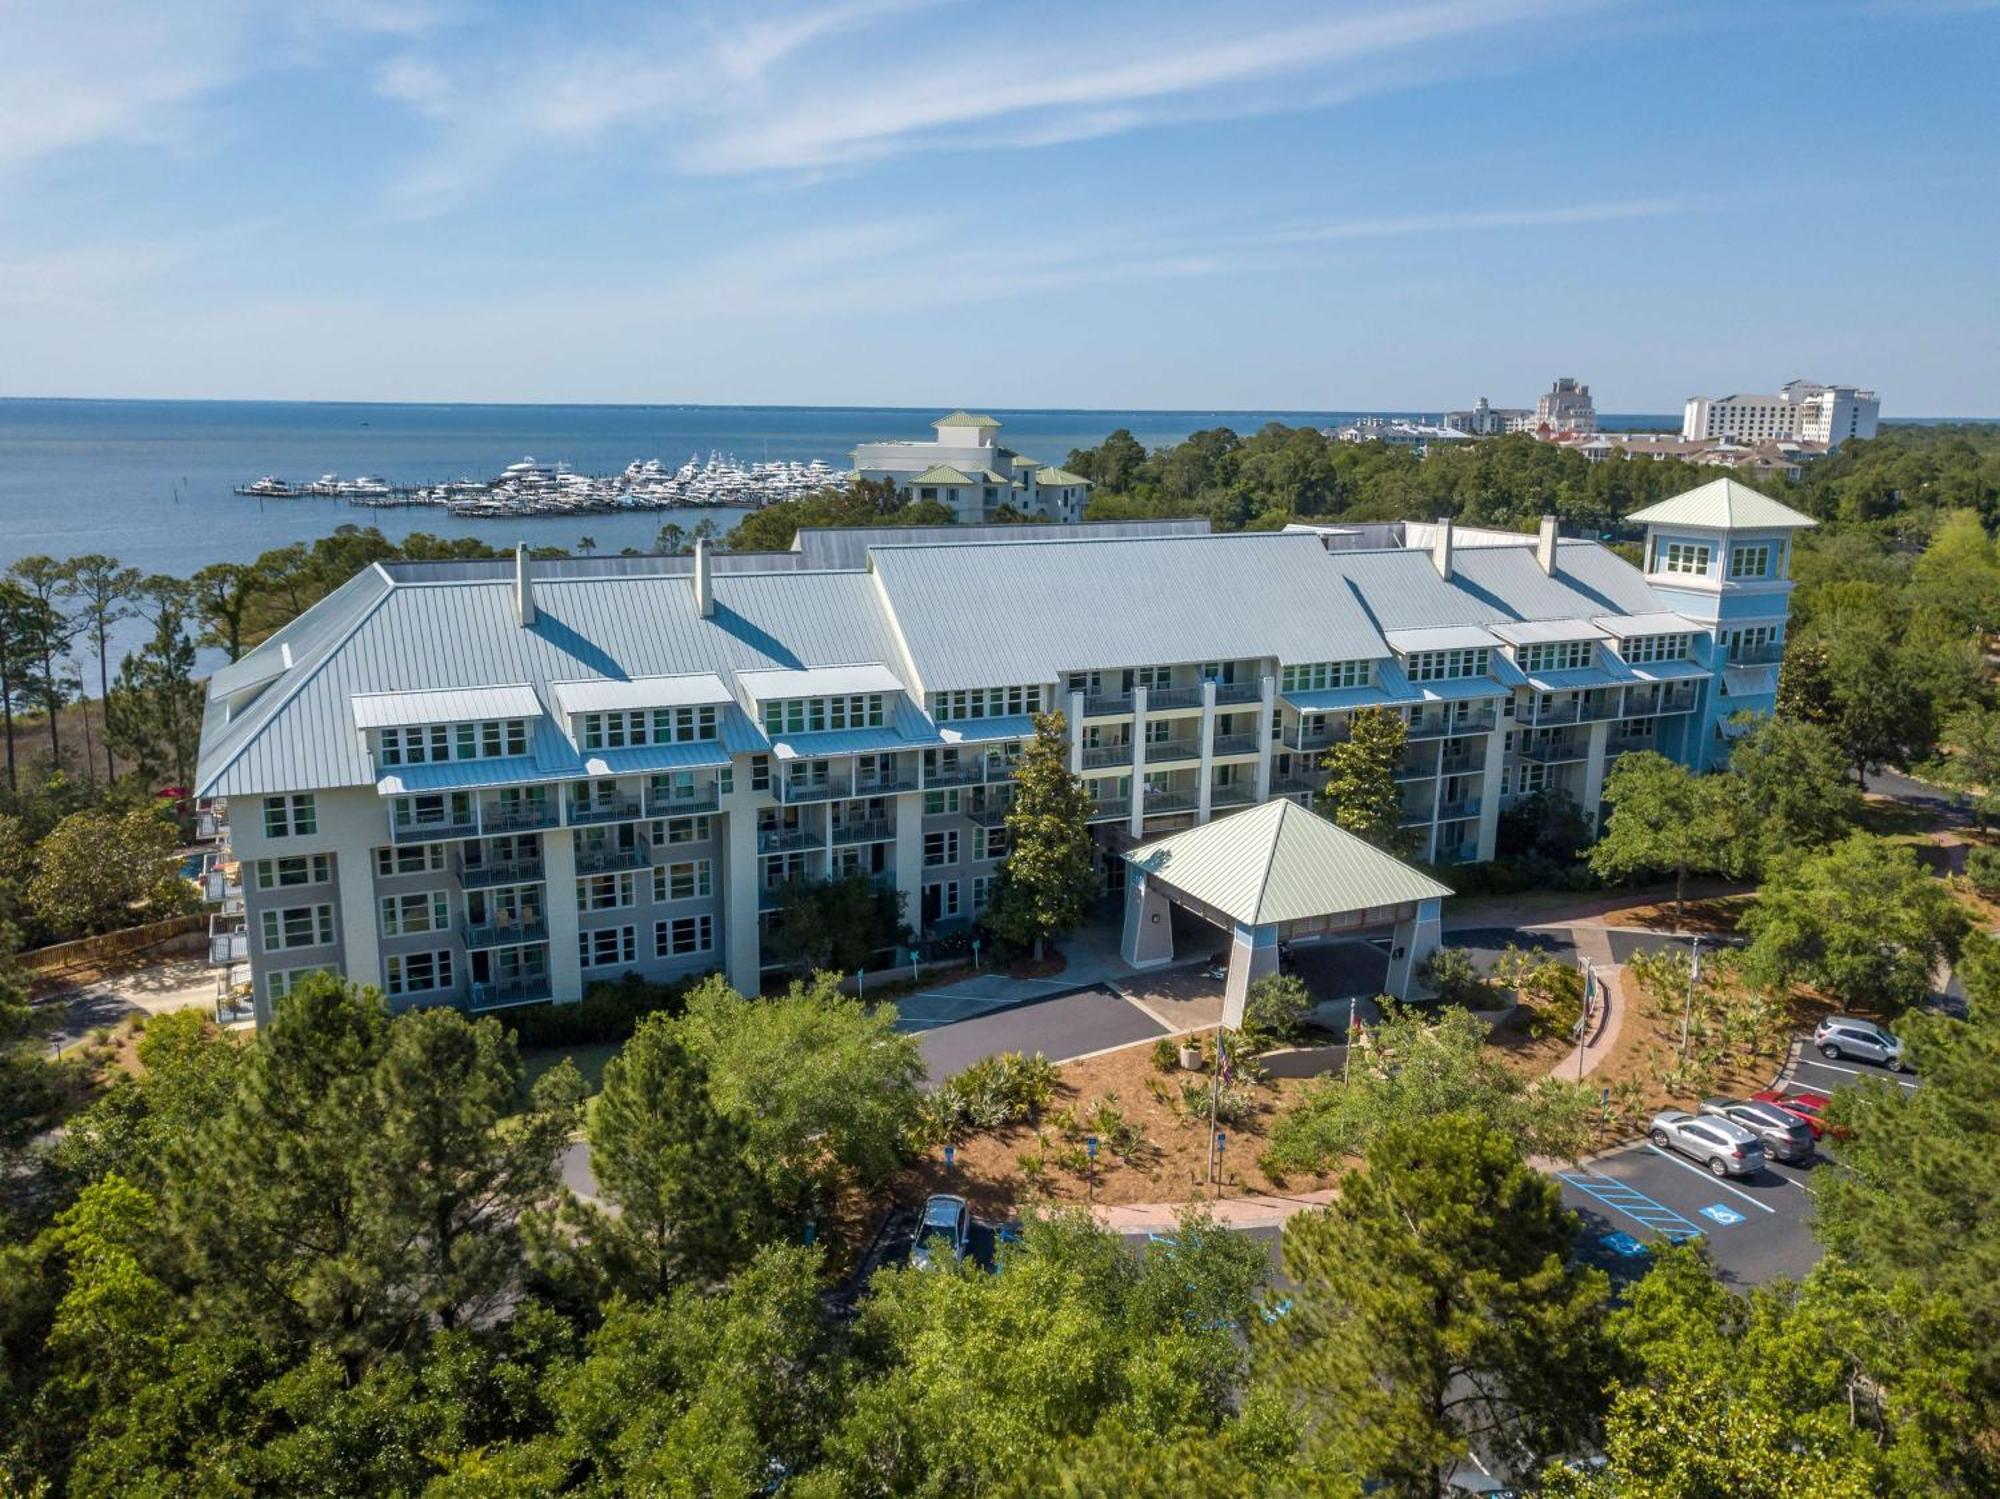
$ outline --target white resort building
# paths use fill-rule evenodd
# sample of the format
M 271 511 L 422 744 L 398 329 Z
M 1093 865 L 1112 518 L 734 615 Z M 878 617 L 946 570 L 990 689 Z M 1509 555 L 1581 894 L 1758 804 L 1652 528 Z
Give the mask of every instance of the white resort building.
M 632 971 L 663 980 L 714 968 L 751 990 L 765 967 L 764 919 L 786 882 L 858 873 L 900 892 L 911 926 L 930 934 L 974 918 L 1003 856 L 1013 766 L 1039 709 L 1068 715 L 1070 765 L 1088 784 L 1111 889 L 1126 849 L 1276 798 L 1310 799 L 1354 709 L 1377 705 L 1405 718 L 1410 742 L 1397 776 L 1420 858 L 1440 869 L 1493 856 L 1500 812 L 1544 787 L 1562 788 L 1595 819 L 1608 766 L 1641 747 L 1707 766 L 1725 755 L 1736 711 L 1769 711 L 1785 626 L 1791 539 L 1810 520 L 1725 478 L 1637 514 L 1647 533 L 1643 570 L 1595 542 L 1427 525 L 1332 525 L 1286 533 L 1206 535 L 1189 523 L 810 532 L 788 553 L 375 564 L 210 680 L 198 789 L 229 824 L 212 958 L 250 976 L 259 1017 L 304 974 L 326 968 L 379 987 L 396 1007 L 446 1002 L 477 1009 L 579 997 L 588 983 Z M 951 447 L 987 428 L 939 424 Z
M 855 473 L 863 479 L 892 482 L 913 500 L 937 501 L 951 508 L 959 525 L 976 525 L 990 520 L 1004 507 L 1028 516 L 1068 525 L 1081 522 L 1090 482 L 1067 470 L 1043 464 L 996 444 L 1001 424 L 990 417 L 957 411 L 934 421 L 937 438 L 932 442 L 890 441 L 861 444 L 850 453 Z
M 1742 394 L 1690 397 L 1685 404 L 1682 435 L 1687 440 L 1725 438 L 1748 444 L 1791 441 L 1821 444 L 1829 451 L 1848 439 L 1867 439 L 1876 437 L 1881 405 L 1874 392 L 1851 386 L 1831 386 L 1795 379 L 1775 394 Z

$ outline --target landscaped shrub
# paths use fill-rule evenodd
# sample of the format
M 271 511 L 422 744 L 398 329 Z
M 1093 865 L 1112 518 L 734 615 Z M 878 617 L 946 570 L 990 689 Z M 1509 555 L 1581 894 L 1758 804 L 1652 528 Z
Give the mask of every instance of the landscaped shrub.
M 2000 848 L 1974 847 L 1968 851 L 1966 870 L 1969 881 L 1978 893 L 1989 898 L 2000 897 Z
M 1040 1053 L 1029 1056 L 1010 1051 L 976 1061 L 932 1091 L 924 1101 L 918 1128 L 924 1144 L 931 1146 L 955 1142 L 970 1132 L 1000 1128 L 1010 1123 L 1033 1122 L 1052 1101 L 1060 1077 L 1057 1068 Z
M 1301 1029 L 1312 1006 L 1312 998 L 1305 984 L 1294 975 L 1268 974 L 1249 984 L 1245 998 L 1244 1031 L 1256 1037 L 1283 1043 L 1294 1039 Z
M 1492 1004 L 1493 994 L 1489 981 L 1480 971 L 1471 954 L 1460 948 L 1439 947 L 1419 966 L 1419 977 L 1432 991 L 1437 1002 L 1473 1009 L 1487 1008 Z
M 641 1018 L 658 1010 L 676 1016 L 684 1009 L 687 995 L 701 979 L 693 978 L 670 984 L 653 983 L 629 972 L 618 979 L 591 984 L 580 1003 L 526 1005 L 502 1014 L 502 1023 L 514 1031 L 519 1047 L 527 1048 L 626 1041 L 633 1034 Z
M 1161 1037 L 1155 1042 L 1151 1052 L 1151 1061 L 1154 1068 L 1163 1073 L 1171 1073 L 1180 1069 L 1180 1043 L 1174 1037 Z
M 1250 1088 L 1239 1082 L 1226 1084 L 1217 1089 L 1213 1083 L 1190 1078 L 1182 1084 L 1182 1103 L 1188 1114 L 1195 1119 L 1207 1121 L 1212 1112 L 1218 1123 L 1234 1126 L 1243 1124 L 1255 1116 L 1258 1104 L 1257 1096 Z

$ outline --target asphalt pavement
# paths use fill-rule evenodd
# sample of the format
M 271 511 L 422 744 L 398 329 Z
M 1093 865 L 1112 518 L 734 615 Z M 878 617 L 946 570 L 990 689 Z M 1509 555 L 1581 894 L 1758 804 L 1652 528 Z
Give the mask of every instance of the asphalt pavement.
M 1096 986 L 1047 1000 L 1035 1001 L 925 1032 L 918 1039 L 932 1079 L 942 1079 L 987 1056 L 1013 1051 L 1029 1055 L 1039 1052 L 1053 1060 L 1072 1058 L 1165 1035 L 1168 1028 L 1107 986 Z

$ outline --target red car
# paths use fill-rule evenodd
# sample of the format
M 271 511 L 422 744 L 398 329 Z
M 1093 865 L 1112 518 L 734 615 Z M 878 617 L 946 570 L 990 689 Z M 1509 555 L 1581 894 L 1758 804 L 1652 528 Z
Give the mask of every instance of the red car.
M 1774 1090 L 1765 1090 L 1751 1095 L 1754 1101 L 1772 1104 L 1805 1123 L 1816 1141 L 1823 1138 L 1830 1128 L 1823 1115 L 1830 1102 L 1826 1095 L 1804 1090 L 1785 1092 Z M 1836 1133 L 1836 1138 L 1843 1136 L 1846 1132 L 1844 1128 Z

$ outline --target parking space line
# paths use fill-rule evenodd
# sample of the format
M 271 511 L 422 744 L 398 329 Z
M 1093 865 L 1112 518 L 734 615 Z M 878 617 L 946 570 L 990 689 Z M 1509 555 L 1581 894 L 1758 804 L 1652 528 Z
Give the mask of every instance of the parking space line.
M 1672 1239 L 1687 1236 L 1700 1236 L 1703 1231 L 1687 1217 L 1635 1188 L 1614 1178 L 1594 1173 L 1556 1173 L 1557 1179 L 1635 1222 L 1641 1227 Z
M 1706 1179 L 1713 1185 L 1734 1195 L 1768 1213 L 1775 1213 L 1776 1209 L 1717 1177 L 1711 1172 L 1688 1161 L 1680 1159 L 1648 1141 L 1646 1148 L 1670 1163 Z
M 1915 1089 L 1918 1085 L 1916 1081 L 1876 1070 L 1863 1071 L 1801 1056 L 1798 1060 L 1799 1066 L 1808 1066 L 1856 1077 L 1877 1077 L 1908 1089 Z

